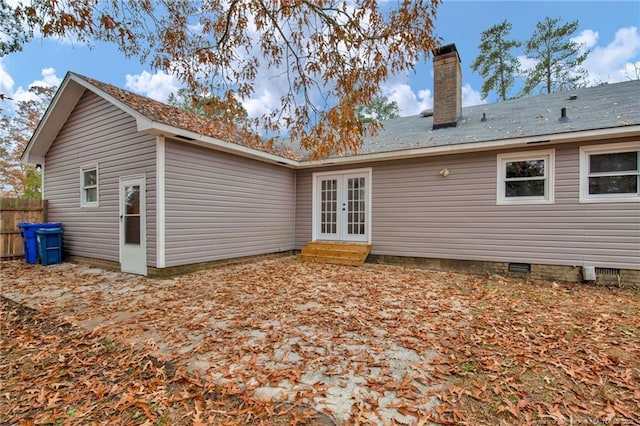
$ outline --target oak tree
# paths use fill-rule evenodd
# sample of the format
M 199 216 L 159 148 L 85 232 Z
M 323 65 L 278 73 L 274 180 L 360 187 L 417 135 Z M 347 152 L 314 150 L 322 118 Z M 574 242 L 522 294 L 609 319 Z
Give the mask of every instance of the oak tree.
M 480 43 L 478 47 L 480 52 L 471 66 L 472 70 L 478 72 L 484 79 L 481 90 L 482 92 L 482 99 L 486 99 L 490 92 L 495 92 L 500 102 L 509 99 L 508 92 L 514 86 L 515 78 L 518 74 L 520 64 L 518 58 L 511 53 L 512 49 L 522 46 L 520 41 L 508 39 L 512 26 L 507 20 L 503 21 L 482 32 Z
M 15 16 L 15 10 L 4 0 L 0 0 L 0 57 L 1 57 L 13 52 L 20 51 L 22 44 L 28 41 L 33 36 L 33 32 L 29 29 L 26 29 L 20 17 Z
M 0 187 L 2 192 L 16 197 L 41 198 L 41 175 L 34 165 L 20 163 L 20 157 L 30 138 L 39 122 L 55 92 L 56 87 L 48 86 L 32 86 L 28 89 L 31 96 L 28 100 L 17 100 L 11 111 L 7 107 L 0 109 Z M 4 102 L 11 101 L 5 98 Z
M 191 94 L 187 88 L 180 88 L 177 92 L 169 94 L 167 101 L 168 104 L 199 115 L 213 119 L 217 119 L 224 118 L 227 113 L 226 109 L 221 111 L 214 109 L 214 106 L 220 106 L 221 102 L 215 95 L 197 94 Z M 234 120 L 238 123 L 242 123 L 246 122 L 248 114 L 246 110 L 238 100 L 232 107 L 236 110 L 238 114 Z
M 545 93 L 576 89 L 586 85 L 587 71 L 581 66 L 589 54 L 588 50 L 582 50 L 582 45 L 570 39 L 578 28 L 578 20 L 561 24 L 561 18 L 554 18 L 546 17 L 543 21 L 537 22 L 536 29 L 530 39 L 525 44 L 525 55 L 536 62 L 534 66 L 525 72 L 525 84 L 522 90 L 522 94 L 529 94 L 538 89 Z
M 435 13 L 440 0 L 402 1 L 395 6 L 381 5 L 375 0 L 229 0 L 215 0 L 204 2 L 197 0 L 68 0 L 64 2 L 19 2 L 11 12 L 15 20 L 48 36 L 66 36 L 90 43 L 95 40 L 114 42 L 126 56 L 136 56 L 153 67 L 176 75 L 195 93 L 202 92 L 216 95 L 214 109 L 228 112 L 223 119 L 232 125 L 238 111 L 233 106 L 237 99 L 246 100 L 256 93 L 256 76 L 266 76 L 285 89 L 278 106 L 255 121 L 266 133 L 283 132 L 317 157 L 356 151 L 362 143 L 363 124 L 356 114 L 357 105 L 368 104 L 379 92 L 380 84 L 391 75 L 413 69 L 414 64 L 430 54 L 439 42 L 433 34 Z M 380 124 L 372 123 L 368 128 L 374 130 Z

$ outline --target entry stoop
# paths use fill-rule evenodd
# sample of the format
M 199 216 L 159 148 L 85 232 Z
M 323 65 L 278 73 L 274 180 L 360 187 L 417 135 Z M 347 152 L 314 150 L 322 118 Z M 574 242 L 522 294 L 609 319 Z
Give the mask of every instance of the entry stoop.
M 300 260 L 313 262 L 357 266 L 362 265 L 371 251 L 371 245 L 366 243 L 338 242 L 316 241 L 314 242 L 308 242 L 306 246 L 302 249 L 299 258 Z

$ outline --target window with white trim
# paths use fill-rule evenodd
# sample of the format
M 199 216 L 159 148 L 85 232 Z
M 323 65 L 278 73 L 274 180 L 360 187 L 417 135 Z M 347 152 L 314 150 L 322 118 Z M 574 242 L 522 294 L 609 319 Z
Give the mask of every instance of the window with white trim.
M 98 164 L 82 167 L 81 170 L 80 176 L 81 184 L 81 207 L 97 207 L 99 198 L 98 173 Z
M 580 202 L 613 202 L 640 201 L 640 143 L 636 142 L 580 147 Z
M 497 155 L 497 204 L 528 204 L 553 203 L 554 199 L 554 150 L 545 150 L 503 154 Z

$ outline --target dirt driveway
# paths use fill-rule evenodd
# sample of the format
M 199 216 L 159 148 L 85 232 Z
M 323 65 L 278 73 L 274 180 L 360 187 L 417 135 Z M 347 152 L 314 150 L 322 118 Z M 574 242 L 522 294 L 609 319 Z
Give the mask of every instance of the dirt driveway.
M 85 328 L 105 327 L 110 335 L 132 343 L 154 345 L 159 357 L 172 360 L 225 386 L 250 388 L 257 397 L 304 404 L 330 416 L 339 424 L 346 419 L 385 424 L 395 421 L 413 424 L 428 413 L 439 400 L 434 396 L 441 388 L 442 382 L 431 375 L 430 361 L 438 355 L 447 336 L 456 334 L 454 324 L 470 320 L 461 301 L 443 293 L 442 280 L 471 281 L 474 277 L 368 264 L 360 268 L 302 263 L 291 257 L 198 272 L 168 280 L 158 280 L 68 264 L 44 267 L 16 262 L 3 265 L 2 294 L 11 299 L 64 318 Z

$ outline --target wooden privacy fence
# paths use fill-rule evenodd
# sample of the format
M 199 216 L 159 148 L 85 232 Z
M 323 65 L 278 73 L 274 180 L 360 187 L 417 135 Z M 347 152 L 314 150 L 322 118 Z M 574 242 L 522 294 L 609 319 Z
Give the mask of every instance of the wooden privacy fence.
M 12 198 L 0 198 L 0 256 L 3 260 L 22 257 L 24 253 L 23 243 L 18 224 L 22 222 L 31 222 L 42 223 L 47 221 L 47 200 Z

